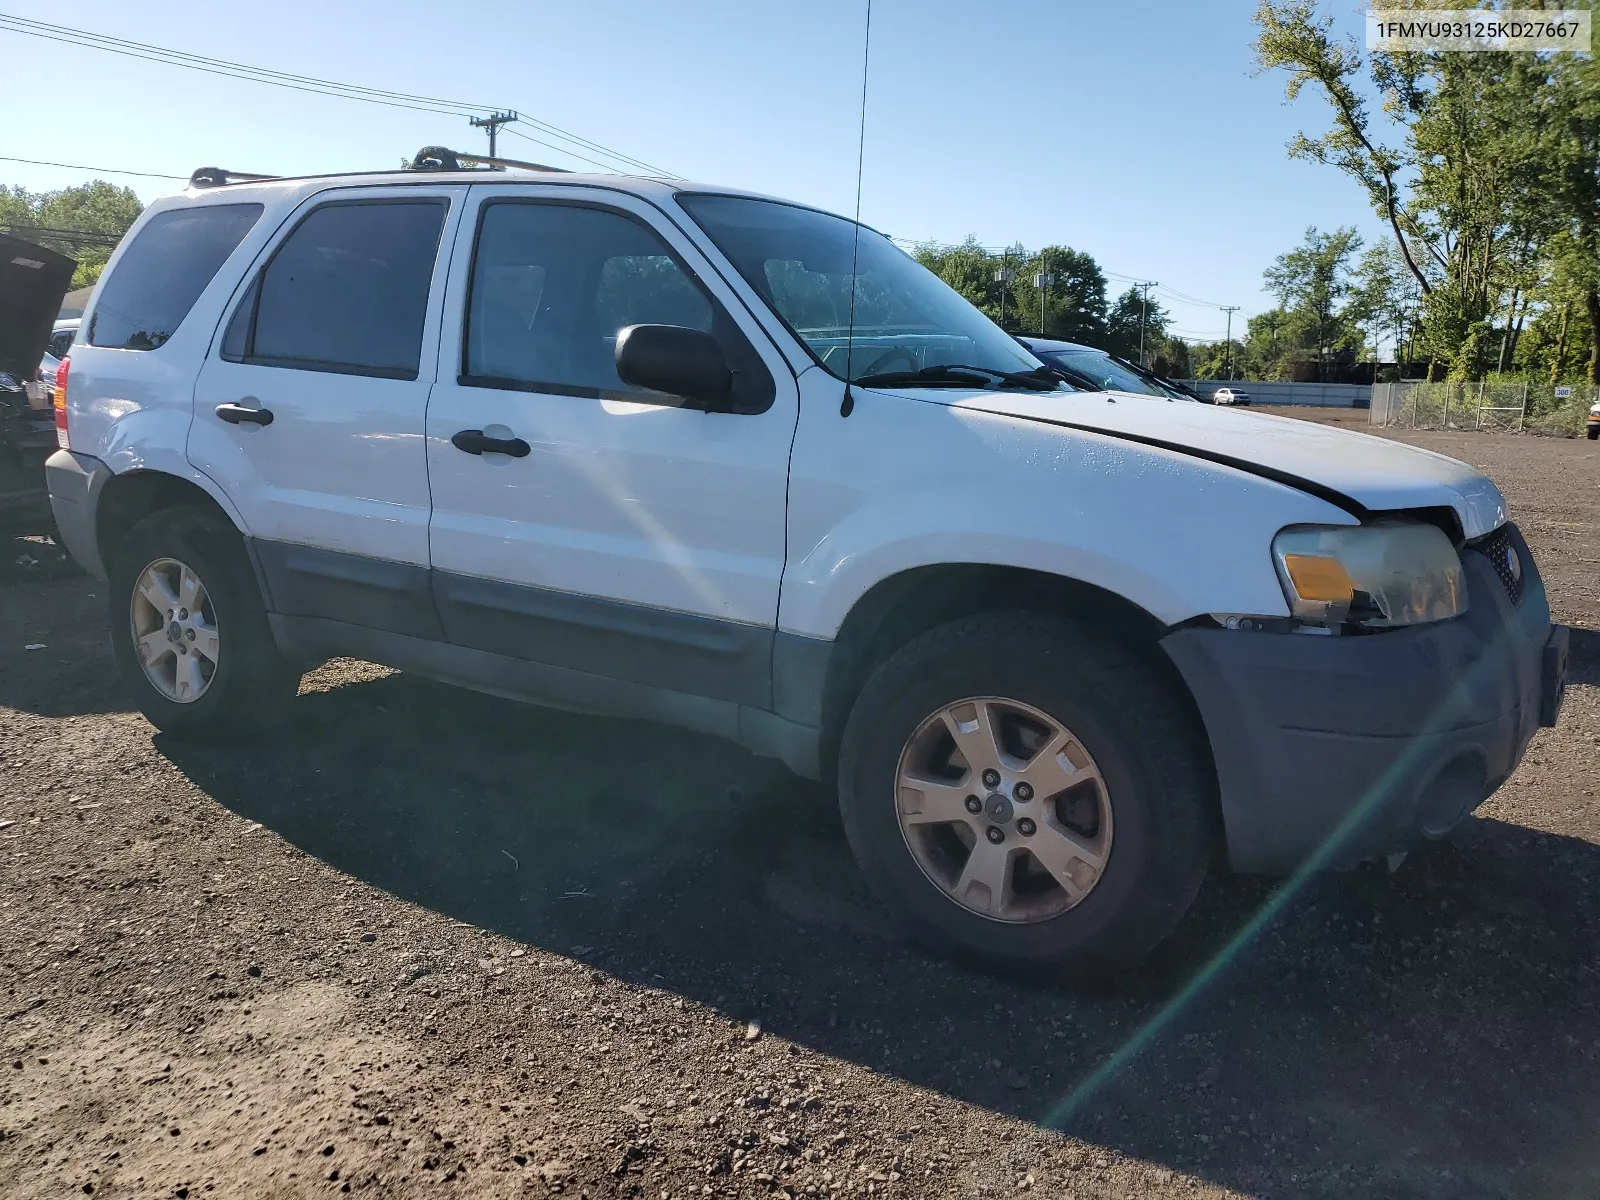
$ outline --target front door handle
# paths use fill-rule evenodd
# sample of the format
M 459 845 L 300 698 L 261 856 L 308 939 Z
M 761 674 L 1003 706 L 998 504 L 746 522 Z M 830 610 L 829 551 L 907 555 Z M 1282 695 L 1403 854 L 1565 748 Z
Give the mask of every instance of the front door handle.
M 217 417 L 227 423 L 235 425 L 246 424 L 254 424 L 260 426 L 270 425 L 274 419 L 273 412 L 264 408 L 254 408 L 236 403 L 225 403 L 217 405 L 214 411 Z
M 497 453 L 517 458 L 527 457 L 531 448 L 527 442 L 519 438 L 501 439 L 486 436 L 481 429 L 470 429 L 457 432 L 451 439 L 452 444 L 458 449 L 471 454 Z

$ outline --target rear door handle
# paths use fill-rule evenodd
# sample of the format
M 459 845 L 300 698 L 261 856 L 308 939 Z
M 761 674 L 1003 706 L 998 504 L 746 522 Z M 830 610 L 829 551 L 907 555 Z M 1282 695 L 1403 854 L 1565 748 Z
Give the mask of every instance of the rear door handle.
M 504 439 L 488 437 L 479 429 L 470 429 L 457 432 L 451 439 L 452 444 L 458 449 L 470 454 L 479 455 L 486 453 L 496 453 L 518 458 L 527 457 L 531 448 L 527 442 L 519 438 Z
M 246 424 L 254 424 L 260 426 L 270 425 L 274 419 L 273 413 L 265 408 L 251 407 L 236 403 L 225 403 L 217 405 L 214 411 L 217 417 L 227 423 L 235 425 Z

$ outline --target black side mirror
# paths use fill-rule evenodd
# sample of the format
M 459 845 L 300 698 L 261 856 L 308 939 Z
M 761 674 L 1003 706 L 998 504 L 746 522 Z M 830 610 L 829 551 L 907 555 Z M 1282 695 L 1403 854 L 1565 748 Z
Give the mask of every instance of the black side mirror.
M 732 401 L 732 372 L 720 346 L 713 336 L 702 331 L 672 325 L 638 324 L 620 329 L 615 343 L 614 360 L 619 379 L 630 385 L 684 397 L 709 410 L 726 408 Z

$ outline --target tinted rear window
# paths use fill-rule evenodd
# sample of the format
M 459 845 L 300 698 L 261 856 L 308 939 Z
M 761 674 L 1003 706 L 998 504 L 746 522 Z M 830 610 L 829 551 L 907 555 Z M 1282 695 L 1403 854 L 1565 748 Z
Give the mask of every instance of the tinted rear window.
M 90 345 L 133 350 L 154 350 L 173 336 L 207 285 L 263 212 L 261 204 L 202 205 L 171 210 L 157 215 L 137 234 L 106 281 L 97 300 L 87 341 Z
M 278 250 L 258 282 L 253 326 L 244 340 L 229 330 L 223 351 L 263 365 L 416 379 L 433 270 L 446 208 L 444 200 L 343 202 L 326 205 L 308 215 Z

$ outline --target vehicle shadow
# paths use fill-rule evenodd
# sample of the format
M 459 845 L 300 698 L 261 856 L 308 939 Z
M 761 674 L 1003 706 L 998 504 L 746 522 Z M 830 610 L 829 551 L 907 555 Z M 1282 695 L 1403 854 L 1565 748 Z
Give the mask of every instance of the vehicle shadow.
M 627 981 L 662 987 L 830 1055 L 1246 1192 L 1274 1195 L 1499 1196 L 1574 1192 L 1593 1183 L 1599 1097 L 1600 846 L 1492 820 L 1476 820 L 1390 877 L 1364 870 L 1282 886 L 1251 879 L 1214 880 L 1176 939 L 1118 987 L 1085 992 L 972 974 L 904 946 L 854 870 L 829 797 L 776 766 L 716 740 L 637 722 L 602 720 L 530 708 L 395 675 L 301 696 L 295 710 L 292 756 L 273 744 L 219 749 L 156 739 L 161 752 L 216 800 L 356 878 L 452 917 L 581 960 Z M 1596 635 L 1586 633 L 1574 651 L 1585 682 L 1594 682 Z

